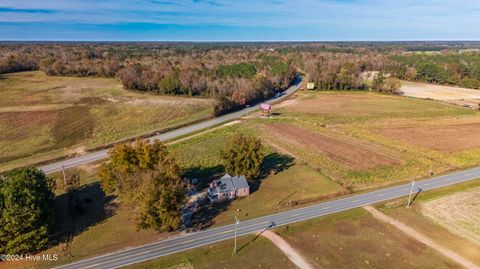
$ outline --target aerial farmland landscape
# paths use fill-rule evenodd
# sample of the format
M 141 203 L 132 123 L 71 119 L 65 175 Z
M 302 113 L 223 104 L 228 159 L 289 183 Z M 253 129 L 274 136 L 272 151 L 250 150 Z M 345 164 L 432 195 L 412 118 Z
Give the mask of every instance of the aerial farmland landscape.
M 475 1 L 398 1 L 197 1 L 13 1 L 0 2 L 0 269 L 19 268 L 163 268 L 170 269 L 213 268 L 480 268 L 480 73 L 479 4 Z

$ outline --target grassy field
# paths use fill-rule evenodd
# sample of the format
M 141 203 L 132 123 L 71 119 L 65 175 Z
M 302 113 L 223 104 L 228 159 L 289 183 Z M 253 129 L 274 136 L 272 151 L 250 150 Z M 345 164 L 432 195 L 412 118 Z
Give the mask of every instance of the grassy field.
M 48 77 L 40 72 L 22 72 L 10 74 L 1 75 L 0 84 L 0 146 L 0 170 L 3 170 L 61 156 L 79 154 L 91 148 L 123 139 L 209 117 L 213 107 L 212 101 L 207 99 L 153 96 L 124 90 L 120 82 L 114 79 L 94 78 Z
M 480 246 L 477 241 L 476 237 L 472 237 L 471 232 L 475 233 L 475 226 L 479 224 L 476 220 L 472 220 L 478 212 L 475 210 L 470 210 L 473 205 L 478 204 L 478 200 L 471 199 L 467 202 L 456 204 L 455 212 L 467 219 L 463 220 L 453 215 L 448 215 L 453 218 L 448 218 L 434 219 L 426 211 L 431 204 L 442 199 L 455 198 L 468 196 L 469 193 L 478 191 L 480 184 L 480 179 L 463 183 L 426 192 L 419 195 L 411 208 L 407 209 L 405 205 L 406 199 L 394 200 L 378 206 L 378 209 L 396 219 L 401 221 L 430 237 L 437 242 L 453 250 L 462 256 L 470 260 L 480 266 Z M 457 226 L 447 227 L 442 222 L 451 222 L 455 225 L 461 225 L 460 230 Z M 455 199 L 449 199 L 453 202 L 458 201 Z
M 269 177 L 263 181 L 258 190 L 249 196 L 235 201 L 230 205 L 226 211 L 217 216 L 214 220 L 214 225 L 222 225 L 232 223 L 235 215 L 244 220 L 278 212 L 290 209 L 298 205 L 305 204 L 347 193 L 348 191 L 308 166 L 301 164 L 295 164 L 290 168 L 275 175 Z
M 454 194 L 431 201 L 423 203 L 421 213 L 440 225 L 453 233 L 458 235 L 475 243 L 480 246 L 480 188 L 478 188 L 473 190 L 465 192 Z
M 394 227 L 377 221 L 363 209 L 355 209 L 344 212 L 276 229 L 276 232 L 307 258 L 315 266 L 319 268 L 459 268 L 457 265 L 417 241 L 408 238 Z
M 392 226 L 379 222 L 372 217 L 362 208 L 349 211 L 275 229 L 275 231 L 312 264 L 317 268 L 457 268 L 461 268 L 435 251 L 416 241 L 406 237 Z M 231 242 L 223 242 L 218 244 L 164 257 L 136 265 L 128 268 L 292 268 L 292 264 L 268 241 L 260 237 L 253 242 L 251 236 L 242 238 L 240 246 L 247 244 L 236 256 L 230 256 Z
M 62 262 L 71 261 L 145 243 L 152 242 L 171 235 L 171 233 L 158 234 L 152 231 L 137 231 L 135 226 L 134 215 L 131 208 L 123 205 L 110 204 L 109 199 L 101 192 L 96 174 L 98 163 L 80 167 L 81 182 L 83 186 L 82 197 L 94 200 L 89 205 L 87 210 L 88 214 L 74 221 L 78 225 L 67 250 L 65 241 L 45 251 L 45 253 L 59 253 Z M 213 220 L 216 225 L 230 223 L 238 208 L 242 209 L 239 217 L 246 219 L 279 211 L 343 194 L 348 191 L 305 164 L 295 163 L 291 160 L 283 160 L 284 156 L 277 154 L 268 148 L 265 167 L 268 172 L 257 190 L 251 196 L 235 201 Z M 222 171 L 219 152 L 223 145 L 221 141 L 238 130 L 239 126 L 233 125 L 169 146 L 170 150 L 176 155 L 182 167 L 196 175 L 220 175 Z M 50 175 L 57 181 L 57 205 L 64 205 L 63 177 L 61 172 Z M 61 230 L 68 230 L 68 216 L 64 216 L 65 209 L 60 206 L 59 214 Z M 191 264 L 204 263 L 212 257 L 194 254 L 199 256 L 188 260 Z M 263 264 L 270 268 L 276 261 L 254 258 L 252 264 Z M 231 262 L 226 255 L 218 257 L 224 260 L 225 266 L 229 268 L 241 260 Z M 260 244 L 263 248 L 270 248 L 268 242 L 249 244 L 245 251 L 249 252 L 250 247 Z M 182 257 L 174 254 L 167 264 L 186 261 L 177 257 Z M 78 169 L 67 169 L 67 177 L 72 175 Z M 198 171 L 197 167 L 208 167 Z M 252 251 L 250 255 L 254 255 L 256 251 Z M 191 253 L 204 253 L 194 251 Z M 211 178 L 205 177 L 205 181 Z
M 147 262 L 131 266 L 125 268 L 134 269 L 161 269 L 159 268 L 180 269 L 223 268 L 227 269 L 232 268 L 278 268 L 293 269 L 297 267 L 291 263 L 283 253 L 267 239 L 261 237 L 255 238 L 253 235 L 239 238 L 237 242 L 239 250 L 235 256 L 232 256 L 233 242 L 230 240 L 184 252 L 168 256 Z
M 365 92 L 317 92 L 307 91 L 297 93 L 296 97 L 274 107 L 275 116 L 270 119 L 258 119 L 251 122 L 252 129 L 269 144 L 276 149 L 291 155 L 313 167 L 346 188 L 357 190 L 365 189 L 391 183 L 429 176 L 430 172 L 437 174 L 480 164 L 480 143 L 477 136 L 480 126 L 480 112 L 434 101 L 394 96 L 388 96 Z
M 273 213 L 355 191 L 429 175 L 431 171 L 436 174 L 479 164 L 480 150 L 474 139 L 478 133 L 474 127 L 480 123 L 480 113 L 456 106 L 425 100 L 381 95 L 365 92 L 301 92 L 294 98 L 275 106 L 273 118 L 260 118 L 255 114 L 243 119 L 241 123 L 220 128 L 171 145 L 169 149 L 176 157 L 188 177 L 200 178 L 203 187 L 215 176 L 222 176 L 223 170 L 219 153 L 228 137 L 237 132 L 256 135 L 263 139 L 267 148 L 261 183 L 250 196 L 233 202 L 221 210 L 213 219 L 213 225 L 232 223 L 234 214 L 246 219 Z M 317 265 L 327 267 L 337 264 L 344 268 L 386 268 L 394 261 L 400 268 L 419 267 L 432 264 L 437 268 L 456 267 L 422 245 L 404 238 L 401 233 L 376 221 L 361 209 L 295 225 L 277 231 L 289 240 Z M 73 260 L 132 245 L 153 241 L 168 234 L 160 235 L 148 232 L 137 232 L 131 217 L 131 209 L 120 206 L 114 213 L 92 221 L 74 237 L 71 247 Z M 222 261 L 226 267 L 234 267 L 241 261 L 220 255 L 212 257 L 207 250 L 218 246 L 212 246 L 203 251 L 192 250 L 185 255 L 173 255 L 148 264 L 149 268 L 168 268 L 179 264 L 187 268 L 217 265 Z M 389 213 L 408 218 L 445 235 L 450 239 L 465 245 L 465 252 L 472 254 L 475 249 L 464 239 L 458 237 L 427 219 L 419 212 L 394 208 Z M 81 169 L 82 182 L 88 186 L 96 186 L 95 165 Z M 436 198 L 441 192 L 432 191 L 421 195 L 418 202 Z M 267 267 L 273 261 L 256 258 L 255 249 L 247 256 Z M 456 144 L 452 141 L 455 137 L 474 142 Z M 449 188 L 463 190 L 473 182 Z M 229 246 L 220 244 L 216 253 L 223 252 Z M 424 132 L 429 128 L 439 136 L 433 136 Z M 58 185 L 62 184 L 61 175 L 56 173 Z M 425 128 L 410 134 L 411 128 Z M 392 238 L 385 239 L 385 234 L 393 234 Z M 449 146 L 447 150 L 435 145 Z M 402 130 L 410 135 L 401 135 Z M 99 246 L 90 242 L 99 241 Z M 451 141 L 448 145 L 440 141 Z
M 296 163 L 294 159 L 275 152 L 273 148 L 267 147 L 263 171 L 265 175 L 258 187 L 250 196 L 234 201 L 222 212 L 214 218 L 213 225 L 220 225 L 231 223 L 235 214 L 243 219 L 248 219 L 279 211 L 290 209 L 293 207 L 318 201 L 349 193 L 346 189 L 323 175 L 318 171 L 301 162 Z M 241 124 L 225 127 L 203 135 L 170 146 L 170 149 L 182 167 L 193 177 L 197 178 L 206 185 L 214 176 L 220 176 L 223 172 L 222 161 L 220 155 L 220 151 L 223 147 L 225 139 L 236 132 L 252 134 L 254 125 L 247 121 Z

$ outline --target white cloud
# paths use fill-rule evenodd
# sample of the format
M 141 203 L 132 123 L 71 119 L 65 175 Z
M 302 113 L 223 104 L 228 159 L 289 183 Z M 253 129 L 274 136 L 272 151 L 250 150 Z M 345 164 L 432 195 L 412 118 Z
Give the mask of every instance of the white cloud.
M 208 0 L 129 0 L 109 0 L 99 1 L 87 0 L 83 1 L 74 0 L 41 1 L 29 0 L 3 0 L 0 4 L 0 22 L 11 22 L 15 23 L 26 22 L 70 23 L 91 24 L 150 23 L 189 25 L 204 24 L 232 26 L 299 27 L 326 27 L 332 25 L 340 25 L 344 27 L 411 27 L 430 28 L 434 26 L 441 27 L 480 27 L 480 2 L 471 0 L 436 0 L 418 1 L 414 0 L 396 1 L 362 0 L 326 0 L 322 1 L 308 0 L 287 1 L 277 0 L 258 1 L 252 0 L 232 0 L 228 1 Z M 8 8 L 20 10 L 37 9 L 54 11 L 50 13 L 2 12 L 2 8 Z

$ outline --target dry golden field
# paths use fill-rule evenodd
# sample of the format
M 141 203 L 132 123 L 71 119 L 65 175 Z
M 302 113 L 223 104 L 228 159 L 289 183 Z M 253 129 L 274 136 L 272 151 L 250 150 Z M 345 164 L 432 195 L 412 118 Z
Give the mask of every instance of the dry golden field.
M 20 72 L 22 73 L 5 74 L 0 76 L 0 142 L 0 170 L 29 164 L 61 156 L 80 154 L 89 149 L 130 137 L 187 123 L 209 117 L 213 108 L 212 101 L 207 99 L 154 96 L 124 90 L 120 82 L 114 79 L 93 78 L 49 77 L 40 72 Z

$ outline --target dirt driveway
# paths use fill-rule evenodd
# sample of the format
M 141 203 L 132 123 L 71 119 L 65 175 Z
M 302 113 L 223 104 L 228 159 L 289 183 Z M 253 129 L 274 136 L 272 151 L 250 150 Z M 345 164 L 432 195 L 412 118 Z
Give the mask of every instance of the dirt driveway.
M 443 255 L 448 258 L 457 263 L 463 267 L 469 269 L 480 269 L 480 267 L 475 264 L 469 260 L 462 257 L 452 250 L 451 250 L 436 242 L 422 233 L 409 226 L 386 215 L 371 206 L 365 206 L 364 208 L 369 212 L 377 219 L 383 222 L 388 223 L 394 226 L 398 229 L 406 234 L 406 235 L 411 237 L 436 250 Z
M 267 238 L 273 243 L 287 256 L 289 260 L 293 262 L 298 268 L 303 269 L 313 269 L 314 267 L 298 252 L 289 245 L 285 240 L 275 233 L 269 230 L 267 230 L 260 234 L 264 237 Z

